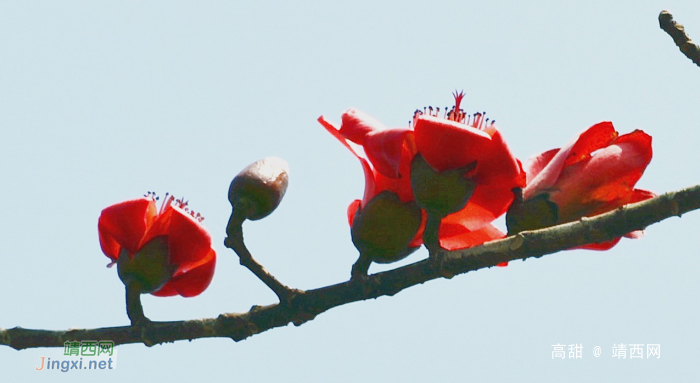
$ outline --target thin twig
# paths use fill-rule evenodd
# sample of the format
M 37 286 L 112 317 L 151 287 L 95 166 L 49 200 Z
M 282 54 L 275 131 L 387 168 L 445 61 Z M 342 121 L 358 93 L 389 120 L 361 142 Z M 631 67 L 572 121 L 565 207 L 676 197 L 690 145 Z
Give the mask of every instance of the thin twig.
M 238 341 L 273 328 L 293 323 L 297 326 L 334 307 L 353 302 L 395 294 L 407 288 L 446 275 L 454 275 L 495 266 L 499 263 L 540 256 L 591 243 L 604 242 L 671 217 L 700 209 L 700 184 L 680 191 L 667 193 L 645 201 L 624 206 L 614 211 L 598 216 L 535 231 L 525 231 L 516 235 L 468 249 L 444 252 L 440 269 L 428 259 L 392 270 L 305 292 L 292 298 L 288 304 L 277 304 L 261 307 L 256 305 L 249 312 L 237 314 L 223 314 L 216 318 L 169 322 L 153 322 L 145 327 L 131 326 L 63 331 L 35 330 L 16 327 L 8 330 L 0 329 L 0 343 L 19 350 L 36 347 L 63 347 L 66 340 L 107 339 L 114 341 L 115 345 L 140 342 L 150 345 L 181 340 L 214 337 L 227 337 Z
M 290 288 L 279 281 L 254 259 L 252 255 L 245 245 L 242 230 L 242 224 L 245 219 L 236 215 L 234 211 L 228 225 L 227 230 L 228 236 L 224 242 L 225 246 L 232 249 L 239 256 L 240 264 L 248 269 L 276 294 L 281 304 L 287 305 L 294 296 L 302 293 L 304 291 Z
M 684 30 L 684 26 L 674 21 L 672 14 L 665 10 L 660 13 L 658 18 L 659 20 L 660 28 L 672 37 L 675 43 L 683 54 L 691 60 L 697 65 L 700 66 L 700 47 L 694 43 Z

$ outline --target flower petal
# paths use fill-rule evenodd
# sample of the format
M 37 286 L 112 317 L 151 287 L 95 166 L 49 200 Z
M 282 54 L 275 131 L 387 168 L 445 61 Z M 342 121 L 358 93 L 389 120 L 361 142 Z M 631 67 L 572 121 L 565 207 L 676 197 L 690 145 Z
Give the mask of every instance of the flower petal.
M 417 149 L 428 163 L 438 172 L 448 170 L 455 169 L 469 165 L 487 155 L 492 148 L 492 140 L 490 135 L 485 132 L 460 123 L 431 116 L 422 115 L 416 119 L 414 130 Z
M 618 133 L 616 132 L 612 123 L 608 121 L 604 121 L 592 126 L 580 134 L 576 141 L 568 150 L 568 154 L 564 165 L 571 165 L 585 159 L 590 158 L 591 153 L 599 149 L 606 147 L 618 137 Z
M 561 208 L 562 219 L 568 216 L 565 207 L 569 205 L 594 203 L 598 202 L 607 203 L 623 199 L 631 195 L 634 186 L 640 178 L 651 160 L 651 138 L 642 131 L 636 131 L 627 135 L 622 136 L 612 144 L 595 152 L 589 159 L 566 167 L 562 172 L 556 185 L 556 192 L 552 193 L 551 199 Z
M 486 187 L 477 185 L 468 203 L 459 211 L 449 215 L 443 218 L 443 222 L 458 223 L 463 226 L 468 230 L 475 231 L 480 229 L 494 220 L 506 212 L 513 200 L 514 196 L 513 192 L 509 189 L 497 187 Z
M 374 172 L 364 154 L 364 151 L 360 156 L 360 151 L 362 149 L 346 139 L 334 125 L 331 121 L 326 120 L 324 116 L 320 116 L 317 121 L 357 158 L 361 163 L 365 177 L 365 190 L 363 200 L 365 204 L 368 201 L 378 193 L 375 182 Z
M 171 264 L 176 264 L 180 266 L 176 274 L 183 268 L 191 268 L 193 263 L 198 263 L 203 259 L 208 256 L 211 250 L 211 236 L 203 225 L 188 213 L 177 207 L 172 207 L 172 214 L 170 221 L 168 232 L 170 257 Z
M 452 223 L 447 223 L 443 221 L 439 230 L 440 245 L 448 251 L 467 248 L 479 245 L 489 241 L 504 238 L 506 235 L 494 226 L 490 224 L 484 226 L 480 229 L 475 231 L 470 231 L 460 224 Z
M 477 167 L 473 178 L 480 184 L 486 186 L 493 185 L 510 190 L 516 187 L 525 187 L 526 175 L 520 162 L 511 151 L 500 132 L 493 127 L 491 135 L 491 148 L 477 159 Z M 472 148 L 468 148 L 467 150 L 472 150 Z
M 553 158 L 559 151 L 561 149 L 552 149 L 530 158 L 525 162 L 524 167 L 524 171 L 526 172 L 527 184 L 530 184 L 535 177 L 546 167 Z
M 531 198 L 536 194 L 547 191 L 553 187 L 557 182 L 565 166 L 574 164 L 586 158 L 589 158 L 592 152 L 605 146 L 611 142 L 618 136 L 611 122 L 602 122 L 592 126 L 584 131 L 553 155 L 543 168 L 541 163 L 545 158 L 535 159 L 527 162 L 536 163 L 539 170 L 536 175 L 531 176 L 527 176 L 527 185 L 523 190 L 523 198 L 527 200 Z M 551 150 L 541 154 L 548 158 L 551 154 Z
M 363 112 L 353 108 L 351 108 L 342 114 L 341 121 L 341 127 L 339 131 L 344 137 L 360 145 L 364 145 L 365 137 L 370 133 L 380 131 L 387 129 L 382 123 Z
M 596 250 L 601 251 L 608 250 L 615 246 L 620 240 L 622 238 L 618 237 L 610 241 L 599 243 L 585 245 L 573 248 L 574 249 L 579 249 Z
M 151 294 L 157 296 L 167 296 L 180 295 L 184 297 L 193 297 L 202 293 L 209 285 L 213 277 L 216 261 L 215 251 L 210 248 L 208 253 L 188 270 L 178 275 L 177 273 L 171 280 L 159 290 Z
M 406 155 L 412 157 L 415 153 L 415 144 L 413 144 L 413 132 L 405 128 L 395 128 L 386 130 L 372 132 L 366 135 L 364 142 L 364 149 L 368 158 L 377 171 L 388 177 L 397 178 L 401 176 L 406 177 L 408 174 L 400 174 L 400 165 Z M 408 155 L 404 151 L 409 151 Z M 410 158 L 406 160 L 410 161 Z
M 347 209 L 347 214 L 348 218 L 349 226 L 352 227 L 356 214 L 358 210 L 361 206 L 362 201 L 360 200 L 354 200 L 354 201 L 350 203 Z
M 149 228 L 152 224 L 157 213 L 154 200 L 144 197 L 141 198 L 122 202 L 108 207 L 103 210 L 98 220 L 98 229 L 101 248 L 106 255 L 110 258 L 116 260 L 123 246 L 130 254 L 135 253 L 140 247 L 142 239 Z

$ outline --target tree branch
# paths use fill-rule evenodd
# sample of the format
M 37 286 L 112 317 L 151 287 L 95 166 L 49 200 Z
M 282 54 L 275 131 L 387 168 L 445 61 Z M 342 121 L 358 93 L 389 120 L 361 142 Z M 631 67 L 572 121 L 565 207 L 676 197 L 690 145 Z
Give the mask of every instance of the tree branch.
M 248 269 L 276 294 L 281 304 L 289 304 L 291 297 L 302 292 L 301 290 L 290 288 L 279 281 L 254 259 L 252 255 L 245 245 L 242 228 L 242 224 L 246 218 L 237 216 L 235 209 L 227 227 L 227 232 L 228 236 L 224 242 L 225 246 L 233 250 L 239 256 L 240 264 Z
M 684 26 L 675 22 L 671 13 L 665 10 L 660 13 L 658 18 L 659 20 L 660 28 L 672 37 L 675 43 L 683 54 L 691 60 L 697 65 L 700 66 L 700 47 L 694 43 L 686 33 L 684 29 Z
M 18 327 L 6 330 L 0 328 L 0 343 L 18 350 L 35 347 L 62 347 L 67 340 L 106 339 L 113 340 L 115 345 L 141 342 L 149 346 L 161 343 L 212 337 L 226 337 L 238 341 L 273 328 L 293 323 L 298 326 L 320 314 L 336 306 L 386 295 L 391 296 L 406 288 L 437 278 L 455 275 L 494 266 L 501 262 L 538 257 L 585 244 L 607 241 L 635 230 L 640 230 L 656 222 L 700 208 L 700 184 L 680 191 L 667 193 L 645 201 L 628 205 L 602 215 L 535 231 L 527 231 L 473 248 L 442 253 L 443 262 L 437 263 L 426 260 L 370 276 L 312 290 L 300 291 L 289 298 L 289 303 L 264 306 L 255 306 L 245 313 L 223 314 L 216 318 L 167 322 L 150 322 L 140 326 L 134 326 L 58 331 L 25 329 Z

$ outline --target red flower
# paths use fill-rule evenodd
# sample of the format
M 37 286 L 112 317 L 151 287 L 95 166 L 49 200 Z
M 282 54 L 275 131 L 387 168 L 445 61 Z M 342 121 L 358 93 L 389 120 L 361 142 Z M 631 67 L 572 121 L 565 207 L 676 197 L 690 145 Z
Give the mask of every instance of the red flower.
M 585 216 L 593 216 L 613 210 L 623 205 L 648 199 L 656 196 L 652 192 L 633 188 L 652 159 L 651 137 L 639 129 L 619 137 L 611 122 L 601 122 L 587 129 L 563 148 L 550 150 L 528 160 L 525 166 L 527 177 L 527 185 L 523 190 L 523 202 L 539 200 L 551 207 L 552 224 L 571 222 Z M 615 245 L 620 237 L 608 242 L 583 246 L 588 249 L 605 250 Z M 638 237 L 642 232 L 633 232 L 625 236 Z
M 514 198 L 512 190 L 525 185 L 525 175 L 520 162 L 510 150 L 493 121 L 489 123 L 482 113 L 477 113 L 472 116 L 466 115 L 459 107 L 464 94 L 455 92 L 455 107 L 443 118 L 438 118 L 439 110 L 434 114 L 417 112 L 414 121 L 415 139 L 417 150 L 434 170 L 441 172 L 476 165 L 464 176 L 475 182 L 476 187 L 466 206 L 460 210 L 443 218 L 439 233 L 441 246 L 449 250 L 477 245 L 492 239 L 501 238 L 505 235 L 489 223 L 506 212 Z
M 363 167 L 366 181 L 364 199 L 352 202 L 348 210 L 350 225 L 357 209 L 366 205 L 374 196 L 386 190 L 396 193 L 402 202 L 414 201 L 410 180 L 411 162 L 416 154 L 420 154 L 435 171 L 445 171 L 475 165 L 465 177 L 472 179 L 477 185 L 468 203 L 459 211 L 444 218 L 439 229 L 440 246 L 450 250 L 478 245 L 493 239 L 501 238 L 505 235 L 489 223 L 505 212 L 513 198 L 512 188 L 524 186 L 525 177 L 520 163 L 512 154 L 493 124 L 487 124 L 480 113 L 475 116 L 473 121 L 468 120 L 458 106 L 464 94 L 455 94 L 456 107 L 443 118 L 436 117 L 439 112 L 422 113 L 417 110 L 414 116 L 414 128 L 389 128 L 364 113 L 351 108 L 343 114 L 340 130 L 322 116 L 318 121 L 359 159 Z M 410 245 L 420 247 L 423 224 Z
M 409 174 L 411 158 L 416 154 L 411 130 L 404 128 L 389 129 L 379 122 L 364 113 L 354 109 L 350 109 L 342 115 L 341 129 L 321 116 L 318 120 L 326 129 L 359 159 L 365 173 L 365 189 L 363 199 L 351 202 L 347 211 L 349 223 L 352 228 L 358 211 L 366 207 L 376 196 L 385 191 L 395 194 L 398 199 L 395 203 L 386 202 L 391 206 L 385 208 L 393 211 L 386 214 L 413 215 L 410 211 L 401 212 L 396 210 L 403 210 L 401 203 L 414 203 Z M 404 228 L 398 230 L 403 238 L 395 241 L 406 245 L 404 249 L 399 249 L 394 246 L 384 255 L 373 260 L 387 262 L 398 260 L 422 245 L 422 234 L 424 223 L 423 217 L 414 217 L 418 225 L 409 224 Z M 388 223 L 382 227 L 367 228 L 368 231 L 378 232 L 377 236 L 381 236 L 380 232 L 390 232 L 392 223 Z M 378 238 L 372 241 L 376 247 L 381 245 L 382 239 Z
M 198 295 L 206 289 L 212 280 L 217 256 L 211 244 L 211 237 L 201 223 L 202 218 L 186 209 L 186 203 L 167 196 L 159 211 L 156 207 L 155 199 L 150 192 L 148 196 L 115 204 L 104 209 L 99 217 L 98 226 L 100 244 L 104 254 L 118 264 L 120 276 L 126 284 L 125 276 L 132 282 L 136 282 L 143 293 L 149 292 L 157 296 L 167 296 L 180 295 L 184 297 L 190 297 Z

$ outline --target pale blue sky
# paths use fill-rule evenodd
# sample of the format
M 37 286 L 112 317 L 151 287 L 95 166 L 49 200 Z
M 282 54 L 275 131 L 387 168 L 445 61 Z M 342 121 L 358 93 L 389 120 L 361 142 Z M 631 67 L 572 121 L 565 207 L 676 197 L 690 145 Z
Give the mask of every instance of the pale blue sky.
M 465 89 L 465 109 L 488 111 L 520 159 L 562 145 L 583 129 L 602 120 L 611 120 L 622 134 L 640 128 L 653 136 L 654 158 L 638 186 L 661 193 L 698 183 L 699 95 L 700 69 L 684 58 L 657 24 L 659 11 L 669 8 L 692 36 L 700 40 L 700 5 L 687 1 L 518 2 L 514 1 L 301 2 L 63 1 L 0 1 L 0 193 L 5 219 L 0 221 L 1 326 L 56 329 L 127 325 L 122 284 L 99 248 L 96 226 L 100 211 L 106 206 L 153 190 L 187 196 L 192 207 L 203 214 L 219 257 L 213 284 L 200 296 L 192 299 L 144 297 L 145 314 L 154 320 L 190 319 L 248 310 L 252 305 L 273 303 L 276 296 L 237 263 L 236 255 L 222 246 L 230 207 L 226 198 L 229 180 L 250 162 L 273 154 L 285 158 L 291 166 L 290 187 L 281 207 L 265 220 L 244 224 L 247 243 L 256 257 L 285 284 L 304 289 L 345 281 L 356 256 L 345 217 L 346 204 L 362 195 L 363 177 L 360 164 L 315 121 L 321 113 L 335 121 L 346 108 L 355 106 L 391 126 L 404 126 L 418 106 L 450 104 L 453 89 Z M 62 349 L 14 350 L 0 346 L 0 368 L 6 381 L 50 381 L 227 379 L 243 382 L 290 381 L 316 382 L 525 381 L 691 381 L 697 374 L 699 265 L 697 242 L 700 212 L 651 226 L 642 240 L 624 240 L 609 252 L 573 251 L 415 286 L 393 297 L 341 306 L 300 327 L 278 328 L 238 343 L 222 338 L 154 346 L 120 345 L 117 371 L 34 372 L 41 356 L 61 358 Z M 613 343 L 661 343 L 661 359 L 611 359 Z M 552 344 L 584 344 L 583 360 L 551 360 Z M 604 349 L 601 358 L 592 357 L 595 345 Z M 405 262 L 427 256 L 422 250 Z

